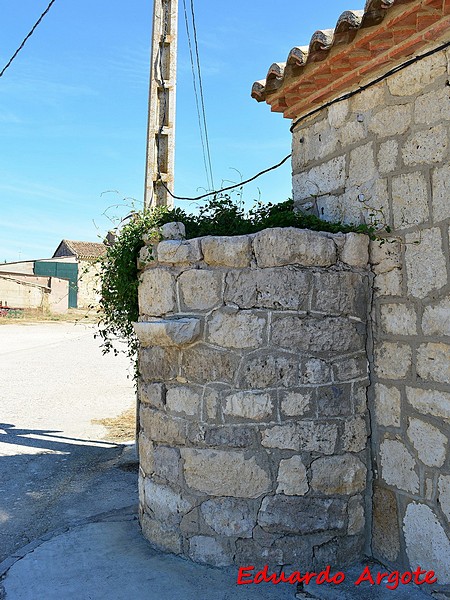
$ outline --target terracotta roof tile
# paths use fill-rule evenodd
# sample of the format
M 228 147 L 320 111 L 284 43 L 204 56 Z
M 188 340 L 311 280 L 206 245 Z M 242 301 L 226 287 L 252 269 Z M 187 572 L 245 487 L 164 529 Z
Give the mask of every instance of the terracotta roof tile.
M 390 68 L 402 63 L 416 53 L 448 34 L 450 27 L 450 2 L 446 0 L 368 0 L 363 10 L 348 10 L 341 14 L 334 29 L 318 30 L 312 36 L 308 46 L 297 46 L 291 49 L 285 62 L 276 62 L 271 65 L 264 80 L 255 81 L 252 88 L 252 97 L 259 101 L 266 101 L 274 112 L 283 112 L 286 118 L 297 118 L 322 104 L 366 83 Z

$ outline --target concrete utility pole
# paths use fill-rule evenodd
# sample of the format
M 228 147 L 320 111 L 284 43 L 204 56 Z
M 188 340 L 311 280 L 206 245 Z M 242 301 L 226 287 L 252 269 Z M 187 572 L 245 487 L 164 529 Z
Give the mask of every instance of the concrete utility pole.
M 172 191 L 174 182 L 175 119 L 176 91 L 177 37 L 178 11 L 178 0 L 154 0 L 152 45 L 149 102 L 145 194 L 144 205 L 146 209 L 162 205 L 172 207 L 173 201 L 164 185 Z

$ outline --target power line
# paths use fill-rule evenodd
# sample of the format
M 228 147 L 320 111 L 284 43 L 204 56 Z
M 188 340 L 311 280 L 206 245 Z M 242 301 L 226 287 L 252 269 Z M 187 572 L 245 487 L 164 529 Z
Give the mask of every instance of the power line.
M 49 4 L 45 10 L 41 15 L 31 30 L 14 53 L 8 62 L 5 66 L 0 73 L 1 78 L 5 72 L 9 67 L 23 48 L 28 40 L 32 35 L 52 6 L 56 0 L 51 0 Z
M 211 163 L 211 159 L 209 141 L 208 131 L 207 127 L 205 107 L 204 99 L 202 78 L 198 46 L 196 23 L 195 17 L 194 6 L 194 0 L 190 1 L 195 47 L 196 53 L 197 67 L 201 101 L 203 120 L 205 137 L 207 154 L 210 173 L 212 186 L 211 186 L 214 190 L 214 185 L 213 172 Z

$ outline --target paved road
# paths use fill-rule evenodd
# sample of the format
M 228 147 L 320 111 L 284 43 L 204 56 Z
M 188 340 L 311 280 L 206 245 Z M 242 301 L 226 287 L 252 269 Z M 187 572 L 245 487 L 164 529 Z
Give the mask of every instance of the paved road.
M 94 336 L 95 327 L 91 325 L 63 323 L 40 323 L 36 324 L 10 324 L 0 326 L 0 561 L 31 540 L 77 519 L 136 503 L 136 472 L 119 468 L 117 461 L 125 447 L 105 441 L 106 429 L 91 420 L 117 416 L 135 404 L 133 382 L 126 376 L 132 372 L 126 356 L 103 355 Z

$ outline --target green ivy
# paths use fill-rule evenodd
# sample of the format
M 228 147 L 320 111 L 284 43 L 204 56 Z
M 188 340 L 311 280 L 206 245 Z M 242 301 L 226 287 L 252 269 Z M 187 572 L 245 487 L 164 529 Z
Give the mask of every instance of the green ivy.
M 137 260 L 140 249 L 144 246 L 143 235 L 169 222 L 182 222 L 185 226 L 187 239 L 210 235 L 223 235 L 230 236 L 254 233 L 267 228 L 280 227 L 292 227 L 337 233 L 358 232 L 368 234 L 371 238 L 375 238 L 375 228 L 365 225 L 354 226 L 341 223 L 332 223 L 322 220 L 315 216 L 295 211 L 292 199 L 278 204 L 264 204 L 259 202 L 246 213 L 241 205 L 235 202 L 228 196 L 215 198 L 200 208 L 198 215 L 189 214 L 180 208 L 170 209 L 159 207 L 152 210 L 132 213 L 128 223 L 120 229 L 114 244 L 108 247 L 106 255 L 99 259 L 99 273 L 101 294 L 99 332 L 104 352 L 112 351 L 118 354 L 116 340 L 126 340 L 128 356 L 135 358 L 138 346 L 132 325 L 138 318 L 138 279 Z

